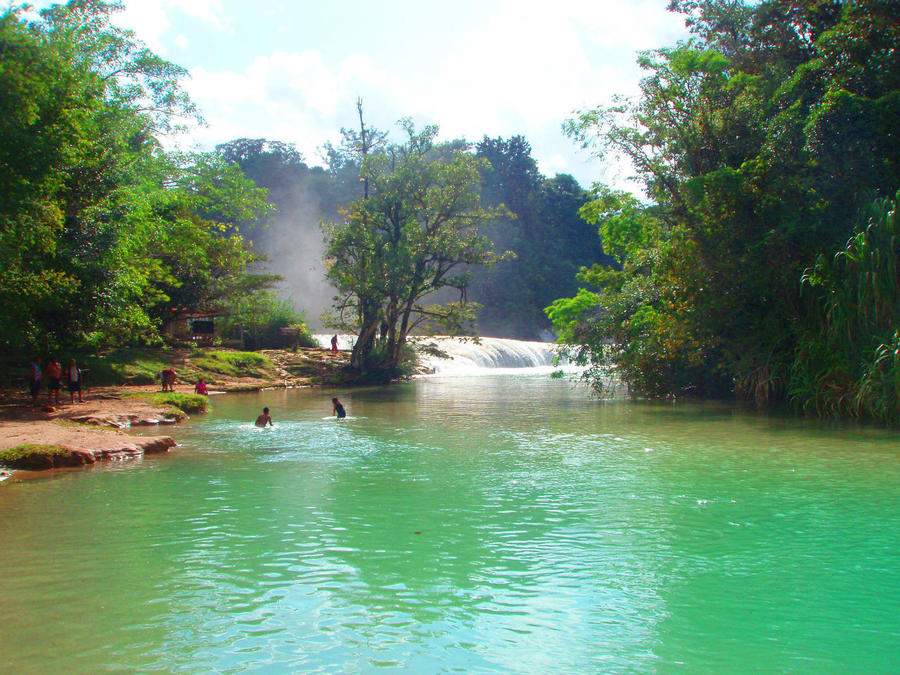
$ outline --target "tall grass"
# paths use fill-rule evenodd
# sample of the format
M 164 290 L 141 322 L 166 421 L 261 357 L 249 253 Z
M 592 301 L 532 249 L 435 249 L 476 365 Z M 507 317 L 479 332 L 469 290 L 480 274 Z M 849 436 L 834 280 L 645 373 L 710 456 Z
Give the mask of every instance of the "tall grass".
M 883 199 L 873 203 L 865 226 L 832 258 L 820 257 L 814 267 L 806 271 L 802 280 L 809 304 L 811 320 L 804 330 L 792 369 L 790 399 L 798 408 L 825 416 L 856 416 L 900 425 L 900 221 L 897 216 L 900 191 L 893 200 Z

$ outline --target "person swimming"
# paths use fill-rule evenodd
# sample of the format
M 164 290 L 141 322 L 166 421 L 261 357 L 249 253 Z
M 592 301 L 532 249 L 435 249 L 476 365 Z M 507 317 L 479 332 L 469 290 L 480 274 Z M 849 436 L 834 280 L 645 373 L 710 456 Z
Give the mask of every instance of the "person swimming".
M 258 427 L 264 428 L 268 425 L 270 426 L 274 426 L 273 422 L 269 414 L 269 408 L 264 406 L 262 414 L 261 414 L 256 418 L 255 425 Z
M 341 402 L 336 398 L 332 398 L 334 415 L 336 415 L 340 419 L 346 417 L 346 412 Z

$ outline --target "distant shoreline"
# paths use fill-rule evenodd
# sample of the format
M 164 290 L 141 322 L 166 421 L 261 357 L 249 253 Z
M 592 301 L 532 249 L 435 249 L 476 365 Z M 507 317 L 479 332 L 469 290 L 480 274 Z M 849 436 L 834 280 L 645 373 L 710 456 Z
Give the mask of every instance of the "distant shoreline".
M 49 404 L 46 390 L 41 390 L 37 406 L 33 405 L 26 391 L 5 390 L 0 408 L 0 458 L 5 451 L 8 457 L 0 463 L 0 483 L 14 476 L 26 478 L 35 472 L 88 465 L 101 461 L 136 459 L 146 454 L 166 452 L 177 446 L 174 440 L 167 435 L 137 436 L 125 431 L 138 427 L 149 429 L 178 423 L 191 414 L 205 413 L 206 399 L 194 395 L 195 376 L 174 386 L 174 405 L 154 402 L 155 395 L 161 394 L 159 384 L 102 386 L 88 388 L 83 394 L 84 402 L 70 403 L 67 390 L 60 393 L 60 406 Z M 307 387 L 335 384 L 335 373 L 348 359 L 348 353 L 313 348 L 291 352 L 264 352 L 275 365 L 274 377 L 262 378 L 239 372 L 233 375 L 211 374 L 208 386 L 210 394 L 260 390 L 272 388 Z M 190 359 L 175 353 L 178 360 L 173 366 L 177 372 L 183 372 Z M 177 409 L 178 404 L 187 407 L 189 412 Z M 189 405 L 200 405 L 200 411 Z

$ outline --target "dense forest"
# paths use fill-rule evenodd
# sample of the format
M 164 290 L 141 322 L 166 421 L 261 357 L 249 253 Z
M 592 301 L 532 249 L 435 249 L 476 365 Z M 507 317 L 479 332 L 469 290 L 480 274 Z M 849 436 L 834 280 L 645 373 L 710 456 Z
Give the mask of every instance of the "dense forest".
M 168 324 L 191 313 L 227 311 L 235 324 L 248 328 L 280 305 L 269 289 L 277 277 L 254 270 L 260 257 L 237 231 L 237 224 L 258 218 L 270 209 L 266 193 L 218 154 L 164 152 L 158 137 L 198 113 L 179 85 L 185 71 L 150 52 L 128 32 L 117 29 L 109 21 L 110 6 L 85 0 L 52 7 L 31 20 L 24 9 L 11 9 L 0 15 L 0 344 L 5 354 L 46 353 L 61 347 L 91 349 L 156 341 Z
M 579 216 L 579 209 L 588 202 L 589 193 L 569 174 L 548 178 L 540 173 L 527 140 L 520 135 L 507 139 L 486 137 L 474 145 L 461 139 L 451 144 L 478 159 L 480 179 L 472 185 L 486 208 L 504 208 L 480 228 L 495 250 L 513 253 L 493 267 L 472 266 L 466 299 L 481 306 L 470 329 L 484 335 L 525 339 L 548 339 L 552 326 L 543 309 L 557 298 L 577 291 L 576 272 L 583 266 L 612 259 L 605 257 L 596 227 Z M 236 163 L 255 184 L 266 189 L 274 212 L 238 226 L 242 235 L 252 241 L 282 278 L 281 288 L 314 321 L 331 308 L 335 289 L 326 279 L 323 257 L 325 250 L 319 223 L 340 220 L 347 205 L 362 196 L 360 157 L 344 147 L 324 147 L 325 167 L 310 166 L 291 144 L 265 139 L 239 139 L 217 146 L 217 151 L 227 162 Z M 387 132 L 372 130 L 387 139 Z
M 896 212 L 900 173 L 900 148 L 896 122 L 900 115 L 900 27 L 896 3 L 879 1 L 773 0 L 762 1 L 673 0 L 669 9 L 685 14 L 693 38 L 679 45 L 642 54 L 639 62 L 647 72 L 638 98 L 582 112 L 568 124 L 571 135 L 602 156 L 613 153 L 630 159 L 646 189 L 646 203 L 599 185 L 582 214 L 598 226 L 616 266 L 599 263 L 578 274 L 584 286 L 575 296 L 555 302 L 548 311 L 563 339 L 578 346 L 573 352 L 592 368 L 591 377 L 599 387 L 604 369 L 612 365 L 638 394 L 654 396 L 738 396 L 765 405 L 788 405 L 822 415 L 852 415 L 896 422 L 900 413 L 900 241 Z
M 0 20 L 0 342 L 7 354 L 44 353 L 61 348 L 90 349 L 158 342 L 172 323 L 199 314 L 220 316 L 220 333 L 258 345 L 271 341 L 279 325 L 301 326 L 304 315 L 316 323 L 340 293 L 326 273 L 323 224 L 346 221 L 349 206 L 362 196 L 363 158 L 346 147 L 324 146 L 324 167 L 307 163 L 291 144 L 272 139 L 235 139 L 207 153 L 167 152 L 161 140 L 200 115 L 181 87 L 186 71 L 152 53 L 130 33 L 109 21 L 115 5 L 89 0 L 74 0 L 34 15 L 22 8 L 7 9 Z M 526 140 L 516 137 L 508 141 L 486 138 L 478 145 L 459 140 L 445 144 L 472 160 L 478 175 L 465 185 L 494 214 L 481 227 L 496 249 L 513 252 L 488 273 L 465 263 L 467 300 L 481 302 L 480 322 L 491 334 L 535 338 L 551 328 L 541 309 L 554 298 L 576 291 L 575 269 L 602 256 L 599 235 L 576 214 L 588 196 L 570 176 L 540 176 Z M 459 330 L 477 331 L 474 320 Z M 388 132 L 376 132 L 387 145 Z

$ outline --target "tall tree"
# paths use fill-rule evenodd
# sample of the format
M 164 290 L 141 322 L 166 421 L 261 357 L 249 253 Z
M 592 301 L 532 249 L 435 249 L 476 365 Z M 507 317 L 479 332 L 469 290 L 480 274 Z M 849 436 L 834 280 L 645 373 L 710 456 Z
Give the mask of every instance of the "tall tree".
M 376 152 L 366 152 L 361 163 L 361 178 L 368 186 L 363 197 L 350 205 L 345 222 L 326 224 L 328 276 L 338 291 L 337 314 L 356 327 L 358 334 L 351 361 L 358 369 L 370 366 L 379 330 L 383 341 L 383 356 L 377 370 L 390 377 L 400 364 L 408 333 L 430 324 L 452 333 L 459 332 L 472 318 L 472 308 L 464 299 L 470 276 L 462 269 L 467 266 L 491 264 L 497 259 L 479 228 L 496 216 L 496 210 L 482 208 L 478 191 L 480 161 L 463 151 L 460 143 L 436 144 L 437 127 L 430 126 L 418 133 L 409 121 L 401 123 L 407 137 L 403 144 L 392 144 Z M 425 305 L 426 297 L 442 289 L 454 289 L 460 301 L 441 305 Z
M 164 154 L 155 136 L 176 127 L 196 112 L 178 82 L 186 71 L 154 55 L 131 34 L 112 25 L 109 15 L 121 6 L 92 0 L 76 0 L 41 11 L 40 18 L 31 21 L 20 7 L 0 14 L 0 344 L 12 351 L 152 338 L 158 332 L 151 307 L 168 295 L 164 287 L 179 276 L 166 261 L 149 254 L 159 242 L 174 237 L 186 241 L 208 226 L 199 222 L 228 223 L 229 212 L 259 201 L 248 185 L 242 194 L 233 190 L 243 184 L 221 167 L 218 174 L 205 165 L 202 180 L 191 183 L 185 177 L 200 164 L 182 167 Z M 217 228 L 214 238 L 207 238 L 209 246 L 221 248 L 228 235 Z M 178 218 L 168 204 L 177 194 L 182 202 Z
M 482 170 L 482 194 L 487 205 L 506 207 L 509 216 L 501 218 L 484 230 L 498 250 L 509 249 L 516 255 L 494 267 L 474 269 L 470 296 L 483 305 L 478 317 L 479 325 L 487 334 L 524 339 L 543 339 L 551 327 L 542 309 L 556 298 L 576 291 L 575 274 L 581 266 L 606 259 L 596 230 L 579 217 L 578 210 L 587 201 L 588 195 L 571 176 L 564 175 L 548 178 L 540 173 L 529 144 L 521 135 L 507 139 L 485 137 L 477 146 L 477 156 L 487 161 Z
M 689 0 L 672 2 L 672 8 L 685 13 L 695 35 L 689 42 L 642 55 L 640 62 L 647 72 L 638 100 L 587 111 L 571 123 L 572 134 L 602 153 L 624 153 L 639 171 L 663 227 L 656 228 L 646 276 L 655 291 L 622 320 L 638 323 L 648 347 L 644 354 L 644 383 L 657 379 L 651 390 L 660 393 L 690 392 L 720 394 L 732 391 L 762 403 L 785 400 L 803 314 L 799 278 L 820 253 L 831 255 L 853 234 L 858 214 L 876 196 L 891 196 L 900 182 L 900 148 L 890 121 L 900 110 L 900 61 L 891 57 L 900 47 L 900 27 L 890 3 L 772 0 L 755 3 L 732 0 Z M 669 378 L 662 374 L 675 371 L 692 376 Z M 666 349 L 676 339 L 685 349 Z

